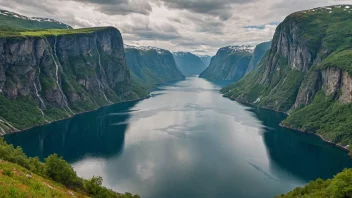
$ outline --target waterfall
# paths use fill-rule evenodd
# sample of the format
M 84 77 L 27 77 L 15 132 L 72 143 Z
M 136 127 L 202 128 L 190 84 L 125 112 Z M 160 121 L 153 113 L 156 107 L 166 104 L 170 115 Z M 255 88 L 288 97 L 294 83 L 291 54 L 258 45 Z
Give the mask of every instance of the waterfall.
M 18 129 L 13 126 L 8 122 L 0 119 L 0 123 L 1 122 L 5 124 L 11 128 L 17 131 L 20 131 Z
M 35 93 L 38 98 L 40 101 L 40 102 L 43 106 L 45 109 L 45 104 L 40 95 L 39 96 L 39 92 L 35 83 L 34 81 L 33 84 L 35 89 Z
M 95 40 L 97 51 L 98 59 L 98 63 L 100 70 L 101 79 L 99 80 L 103 83 L 101 84 L 98 79 L 98 82 L 99 88 L 105 99 L 110 105 L 112 102 L 108 100 L 108 99 L 105 94 L 105 93 L 101 88 L 101 86 L 104 90 L 108 87 L 110 87 L 107 84 L 106 78 L 106 74 L 104 69 L 101 64 L 101 57 L 98 47 L 97 41 L 97 37 L 96 36 Z M 104 86 L 105 83 L 105 88 Z
M 57 58 L 56 46 L 57 44 L 57 37 L 55 37 L 55 40 L 53 48 L 52 58 L 56 67 L 56 82 L 59 90 L 63 98 L 64 105 L 68 108 L 71 113 L 74 114 L 73 112 L 68 105 L 67 99 L 61 88 L 61 86 L 59 82 L 59 76 L 58 76 L 60 64 L 59 61 L 56 60 L 54 56 L 54 53 Z
M 5 130 L 0 126 L 0 135 L 2 135 L 6 134 Z
M 45 109 L 45 104 L 40 95 L 39 96 L 39 92 L 35 83 L 34 81 L 33 84 L 35 89 L 35 93 L 38 98 L 40 101 L 40 102 L 43 106 Z M 47 122 L 49 121 L 45 119 L 45 115 L 43 111 L 40 107 L 37 107 L 40 111 L 43 117 L 43 119 Z
M 101 64 L 101 56 L 99 51 L 97 47 L 98 60 L 98 64 L 100 68 L 101 78 L 101 80 L 103 84 L 103 88 L 108 87 L 106 79 L 106 74 L 104 69 Z M 105 87 L 104 86 L 105 84 Z
M 102 93 L 106 101 L 110 104 L 112 102 L 108 100 L 105 94 L 105 93 L 101 88 L 102 86 L 99 80 L 97 78 L 97 84 L 98 82 L 100 92 Z

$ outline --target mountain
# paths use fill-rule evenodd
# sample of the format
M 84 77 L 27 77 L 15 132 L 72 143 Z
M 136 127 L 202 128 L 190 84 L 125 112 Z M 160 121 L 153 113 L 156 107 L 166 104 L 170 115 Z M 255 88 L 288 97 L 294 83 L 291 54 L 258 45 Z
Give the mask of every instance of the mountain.
M 211 61 L 212 57 L 213 56 L 204 55 L 200 55 L 199 57 L 203 62 L 206 66 L 207 67 L 208 67 Z
M 222 80 L 231 81 L 235 82 L 242 78 L 245 74 L 252 57 L 253 53 L 254 47 L 250 46 L 230 46 L 219 49 L 216 55 L 212 59 L 208 68 L 204 72 L 200 74 L 200 77 L 213 81 L 217 81 Z
M 253 56 L 248 66 L 246 73 L 248 73 L 255 69 L 256 67 L 260 62 L 264 56 L 268 51 L 270 49 L 272 42 L 270 41 L 268 42 L 261 43 L 256 46 L 254 50 Z
M 135 46 L 125 45 L 125 51 L 128 68 L 131 70 L 131 74 L 134 80 L 146 88 L 152 88 L 159 84 L 173 81 L 182 80 L 185 78 L 182 74 L 177 67 L 176 63 L 172 54 L 170 51 L 153 47 L 139 47 Z
M 71 29 L 73 28 L 68 25 L 52 19 L 47 18 L 31 17 L 24 16 L 16 13 L 4 10 L 0 10 L 0 31 L 7 31 L 22 30 L 26 29 L 27 30 L 50 29 Z
M 174 52 L 173 55 L 175 59 L 177 65 L 181 72 L 186 76 L 191 76 L 198 75 L 206 69 L 206 66 L 201 59 L 197 56 L 189 52 Z
M 103 27 L 99 28 L 48 30 L 19 32 L 20 36 L 0 36 L 0 134 L 21 130 L 38 125 L 69 117 L 77 113 L 93 110 L 103 106 L 119 102 L 136 99 L 147 94 L 144 90 L 132 83 L 126 62 L 122 38 L 119 30 L 112 27 Z
M 290 116 L 282 123 L 283 126 L 317 134 L 327 140 L 344 146 L 352 144 L 352 49 L 352 6 L 346 5 L 338 5 L 307 10 L 291 14 L 277 27 L 273 40 L 272 47 L 260 65 L 239 82 L 222 90 L 226 97 L 247 103 L 254 103 L 259 106 L 275 110 L 288 112 Z

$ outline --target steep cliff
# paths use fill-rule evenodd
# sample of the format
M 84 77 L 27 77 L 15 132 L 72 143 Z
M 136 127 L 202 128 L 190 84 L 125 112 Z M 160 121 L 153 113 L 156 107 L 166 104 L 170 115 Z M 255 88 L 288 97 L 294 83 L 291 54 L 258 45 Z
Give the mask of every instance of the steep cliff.
M 346 145 L 352 143 L 352 104 L 352 83 L 351 79 L 352 69 L 352 6 L 344 5 L 339 5 L 308 10 L 291 14 L 278 26 L 273 39 L 272 47 L 259 66 L 239 82 L 221 90 L 228 97 L 243 102 L 256 104 L 260 106 L 276 110 L 290 112 L 290 116 L 283 122 L 285 126 L 310 132 L 316 132 L 327 140 Z
M 201 59 L 197 56 L 189 52 L 174 52 L 173 55 L 175 59 L 177 65 L 180 71 L 186 76 L 191 76 L 198 75 L 206 69 L 206 66 Z
M 71 116 L 77 113 L 92 110 L 105 105 L 138 98 L 140 96 L 135 93 L 136 87 L 132 84 L 129 71 L 126 65 L 123 43 L 121 35 L 117 29 L 111 27 L 68 30 L 50 30 L 30 32 L 20 32 L 21 36 L 0 37 L 0 130 L 2 134 L 26 128 Z
M 252 58 L 249 64 L 247 69 L 246 74 L 250 72 L 256 68 L 256 67 L 260 62 L 266 53 L 267 53 L 271 46 L 272 42 L 270 41 L 268 42 L 266 42 L 258 44 L 255 48 L 254 51 Z
M 249 46 L 230 46 L 219 49 L 216 55 L 212 59 L 208 68 L 204 72 L 200 74 L 200 77 L 213 81 L 223 80 L 230 81 L 234 82 L 240 80 L 245 74 L 252 57 L 253 53 L 253 47 Z
M 131 70 L 131 74 L 134 80 L 146 88 L 150 88 L 154 87 L 158 84 L 160 84 L 173 81 L 182 80 L 185 78 L 182 74 L 177 67 L 176 63 L 173 56 L 171 52 L 167 50 L 151 47 L 141 47 L 125 45 L 125 49 L 127 64 L 130 70 Z

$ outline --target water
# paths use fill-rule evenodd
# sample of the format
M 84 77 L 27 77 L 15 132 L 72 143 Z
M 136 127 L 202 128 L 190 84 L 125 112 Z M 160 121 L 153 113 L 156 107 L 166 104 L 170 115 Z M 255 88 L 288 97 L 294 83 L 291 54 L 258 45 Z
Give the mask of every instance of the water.
M 21 146 L 29 156 L 38 156 L 42 159 L 53 153 L 59 153 L 71 164 L 80 176 L 87 178 L 97 175 L 104 177 L 103 185 L 120 192 L 132 192 L 147 198 L 184 198 L 271 197 L 287 192 L 312 180 L 319 178 L 329 178 L 347 167 L 352 167 L 352 163 L 343 150 L 323 142 L 315 136 L 301 133 L 279 127 L 279 123 L 285 118 L 284 114 L 253 107 L 248 107 L 222 97 L 218 92 L 219 87 L 202 79 L 192 77 L 184 81 L 162 87 L 153 91 L 151 99 L 114 105 L 92 112 L 76 116 L 70 119 L 33 129 L 26 132 L 5 136 L 8 142 Z

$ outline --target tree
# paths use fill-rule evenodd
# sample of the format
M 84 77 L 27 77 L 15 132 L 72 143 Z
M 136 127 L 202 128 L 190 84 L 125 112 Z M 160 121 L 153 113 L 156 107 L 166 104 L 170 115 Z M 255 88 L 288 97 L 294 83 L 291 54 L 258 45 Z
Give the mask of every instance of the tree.
M 77 184 L 78 180 L 76 172 L 73 169 L 62 157 L 59 158 L 57 154 L 54 154 L 45 159 L 46 166 L 45 169 L 45 175 L 46 175 L 52 179 L 67 186 L 73 186 Z

